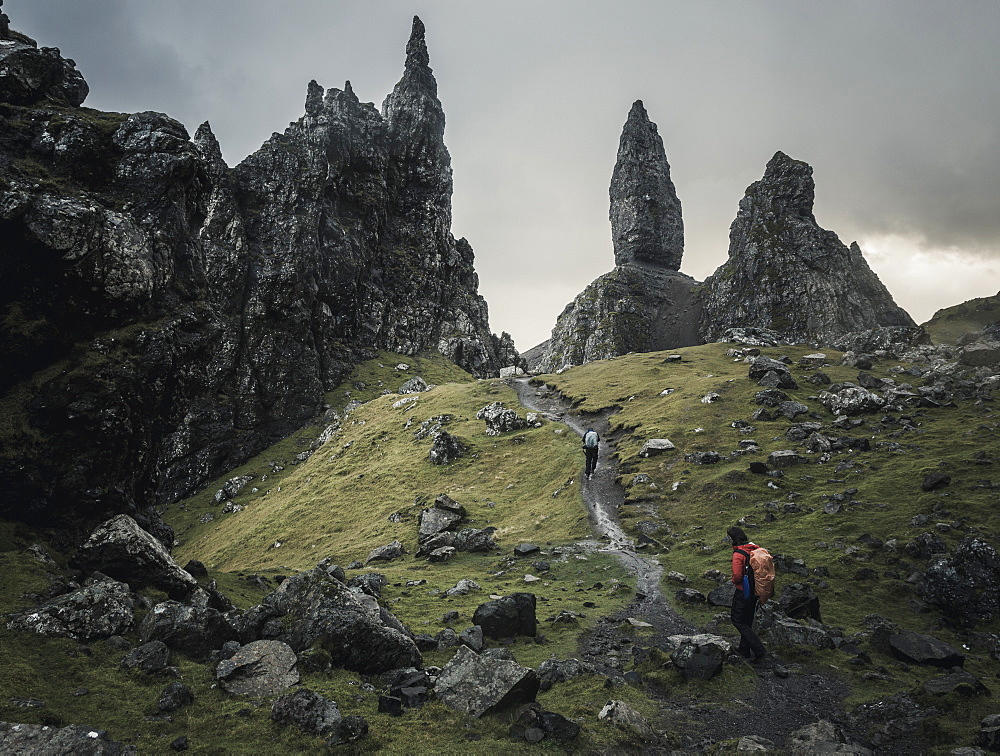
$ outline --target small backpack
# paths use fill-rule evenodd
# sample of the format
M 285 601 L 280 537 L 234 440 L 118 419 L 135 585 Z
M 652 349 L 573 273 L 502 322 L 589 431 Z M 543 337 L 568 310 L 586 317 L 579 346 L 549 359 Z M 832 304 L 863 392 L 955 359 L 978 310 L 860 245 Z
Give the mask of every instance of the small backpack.
M 598 446 L 599 442 L 599 435 L 594 431 L 588 431 L 584 437 L 584 446 L 587 448 L 594 448 Z
M 775 570 L 773 558 L 767 549 L 759 547 L 748 552 L 738 548 L 737 552 L 748 557 L 747 568 L 750 586 L 761 604 L 766 603 L 774 595 Z

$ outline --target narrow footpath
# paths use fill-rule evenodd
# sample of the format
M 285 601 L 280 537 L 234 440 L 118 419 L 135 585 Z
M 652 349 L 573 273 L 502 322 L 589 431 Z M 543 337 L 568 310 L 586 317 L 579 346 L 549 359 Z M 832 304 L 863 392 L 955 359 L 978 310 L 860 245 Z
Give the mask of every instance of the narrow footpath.
M 588 428 L 594 428 L 601 436 L 598 465 L 592 480 L 583 479 L 583 454 L 580 459 L 582 494 L 598 541 L 589 543 L 593 548 L 617 555 L 626 569 L 637 577 L 636 598 L 621 611 L 602 619 L 581 641 L 580 657 L 607 673 L 620 675 L 632 652 L 632 639 L 620 629 L 629 617 L 651 624 L 653 633 L 649 646 L 661 646 L 668 636 L 703 632 L 673 609 L 662 591 L 663 566 L 656 556 L 637 553 L 635 543 L 618 524 L 617 513 L 624 500 L 624 490 L 618 482 L 618 463 L 607 414 L 582 416 L 572 413 L 570 404 L 560 393 L 547 386 L 533 386 L 529 377 L 508 380 L 523 406 L 554 422 L 562 422 L 582 437 Z M 702 702 L 696 693 L 689 697 L 682 688 L 674 688 L 668 696 L 659 691 L 646 689 L 661 702 L 663 721 L 653 725 L 681 736 L 684 751 L 702 750 L 719 741 L 753 734 L 782 745 L 789 733 L 822 719 L 837 722 L 839 705 L 849 691 L 844 682 L 824 674 L 808 671 L 796 664 L 776 666 L 773 661 L 765 667 L 752 668 L 758 680 L 727 704 Z

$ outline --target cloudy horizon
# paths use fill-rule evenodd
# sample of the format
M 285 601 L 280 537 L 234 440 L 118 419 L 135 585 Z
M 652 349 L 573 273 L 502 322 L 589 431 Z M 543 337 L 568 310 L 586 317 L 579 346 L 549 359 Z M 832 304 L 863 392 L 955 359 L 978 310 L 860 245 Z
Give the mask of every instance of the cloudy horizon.
M 371 3 L 358 0 L 265 2 L 114 0 L 6 0 L 12 27 L 76 60 L 91 89 L 87 107 L 126 112 L 161 110 L 194 129 L 208 119 L 231 166 L 301 115 L 308 81 L 339 88 L 349 79 L 359 97 L 379 105 L 401 75 L 411 16 L 420 15 L 447 120 L 445 137 L 454 169 L 454 235 L 470 240 L 493 331 L 510 331 L 522 352 L 547 338 L 558 314 L 582 289 L 615 265 L 608 218 L 608 189 L 622 127 L 633 100 L 641 99 L 664 140 L 685 223 L 684 272 L 702 281 L 727 258 L 728 230 L 744 192 L 778 149 L 814 167 L 817 222 L 849 244 L 855 240 L 893 297 L 918 323 L 963 300 L 997 294 L 1000 279 L 1000 3 L 989 1 L 882 3 L 853 0 L 820 4 L 782 0 L 697 2 L 580 1 L 486 3 L 478 0 Z

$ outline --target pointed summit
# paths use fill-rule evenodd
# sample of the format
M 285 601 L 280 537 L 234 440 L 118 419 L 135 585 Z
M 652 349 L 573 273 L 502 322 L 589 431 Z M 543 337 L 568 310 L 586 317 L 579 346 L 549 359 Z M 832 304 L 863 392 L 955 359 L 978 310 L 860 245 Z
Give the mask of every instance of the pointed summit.
M 812 167 L 807 163 L 793 159 L 778 150 L 767 164 L 762 180 L 751 185 L 747 191 L 748 199 L 752 194 L 755 202 L 766 202 L 776 214 L 786 214 L 815 221 L 813 214 L 815 191 Z
M 422 90 L 431 96 L 437 96 L 437 85 L 429 64 L 429 56 L 425 39 L 425 28 L 418 16 L 413 16 L 411 34 L 406 47 L 406 55 L 403 78 L 397 85 L 396 90 L 404 85 L 408 88 L 414 88 Z
M 680 202 L 677 198 L 663 144 L 655 124 L 651 122 L 641 100 L 637 100 L 632 106 L 622 132 L 617 159 L 610 187 L 610 217 L 616 265 L 638 263 L 678 271 L 683 253 L 683 225 Z

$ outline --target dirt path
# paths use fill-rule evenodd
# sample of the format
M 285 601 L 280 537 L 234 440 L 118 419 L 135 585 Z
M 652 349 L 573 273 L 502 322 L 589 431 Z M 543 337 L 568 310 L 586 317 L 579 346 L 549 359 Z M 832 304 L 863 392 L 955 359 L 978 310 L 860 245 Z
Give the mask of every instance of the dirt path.
M 663 593 L 661 582 L 664 567 L 655 556 L 638 553 L 633 541 L 617 523 L 617 510 L 624 500 L 624 491 L 619 483 L 614 444 L 617 437 L 609 431 L 608 415 L 573 415 L 570 405 L 555 389 L 530 384 L 530 378 L 508 379 L 524 407 L 542 414 L 548 420 L 564 423 L 581 437 L 592 426 L 602 437 L 596 474 L 587 482 L 582 474 L 583 454 L 580 458 L 582 492 L 595 533 L 601 541 L 592 544 L 594 548 L 617 555 L 626 569 L 637 576 L 636 598 L 619 613 L 604 618 L 581 640 L 581 657 L 609 674 L 621 674 L 636 650 L 631 637 L 620 629 L 629 617 L 649 623 L 653 628 L 652 646 L 659 646 L 671 635 L 702 632 L 673 609 Z M 762 736 L 782 746 L 788 734 L 820 719 L 837 720 L 836 711 L 848 692 L 847 684 L 826 675 L 815 674 L 793 664 L 788 666 L 773 662 L 753 669 L 757 676 L 756 686 L 750 686 L 727 704 L 707 704 L 677 688 L 667 696 L 646 690 L 661 701 L 663 720 L 655 725 L 680 737 L 683 750 L 700 750 L 720 741 L 750 735 Z

